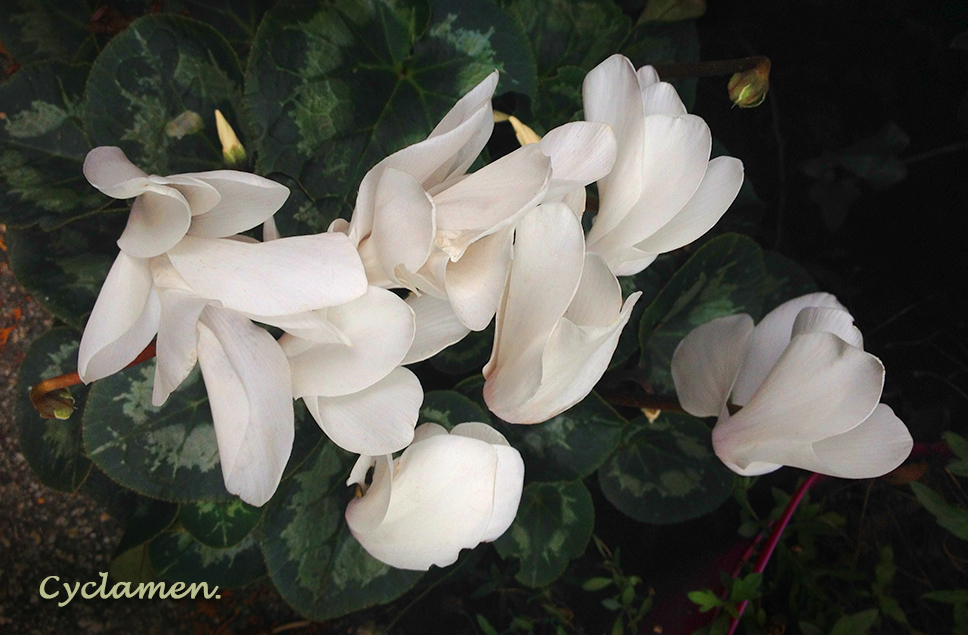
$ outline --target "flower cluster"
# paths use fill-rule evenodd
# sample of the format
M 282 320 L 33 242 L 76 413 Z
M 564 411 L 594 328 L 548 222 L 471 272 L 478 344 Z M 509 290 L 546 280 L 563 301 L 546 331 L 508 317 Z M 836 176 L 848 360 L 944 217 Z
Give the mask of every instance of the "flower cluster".
M 585 121 L 569 123 L 474 172 L 468 172 L 492 133 L 496 71 L 459 100 L 428 137 L 385 158 L 364 175 L 352 214 L 317 236 L 279 237 L 271 218 L 289 196 L 286 187 L 251 174 L 227 170 L 160 177 L 143 173 L 116 147 L 97 147 L 88 155 L 83 171 L 92 184 L 110 197 L 134 200 L 115 264 L 107 277 L 82 338 L 77 366 L 85 383 L 116 373 L 156 340 L 153 403 L 161 406 L 198 363 L 208 392 L 225 485 L 247 503 L 262 505 L 273 496 L 290 455 L 294 431 L 293 399 L 301 399 L 322 430 L 337 446 L 361 456 L 348 481 L 362 494 L 346 508 L 348 527 L 369 553 L 394 566 L 419 570 L 453 563 L 461 549 L 497 538 L 512 524 L 523 491 L 524 465 L 519 453 L 492 427 L 471 421 L 448 431 L 434 423 L 416 427 L 424 390 L 406 365 L 425 360 L 495 320 L 492 355 L 483 369 L 485 402 L 507 423 L 543 423 L 582 400 L 603 375 L 640 293 L 624 298 L 616 276 L 640 272 L 659 254 L 684 246 L 710 229 L 730 206 L 743 181 L 742 163 L 728 156 L 710 160 L 711 135 L 703 120 L 688 113 L 671 85 L 616 54 L 591 71 L 583 82 Z M 792 308 L 754 328 L 747 317 L 714 322 L 685 339 L 673 367 L 687 410 L 721 417 L 714 436 L 718 454 L 734 469 L 757 474 L 783 463 L 812 468 L 834 462 L 843 445 L 822 440 L 844 431 L 853 445 L 896 425 L 888 408 L 867 403 L 880 389 L 879 362 L 858 349 L 841 314 L 799 315 L 784 354 L 772 329 L 790 330 Z M 780 440 L 763 445 L 761 427 L 793 429 L 806 405 L 776 424 L 769 403 L 789 398 L 787 384 L 803 362 L 837 368 L 832 383 L 853 372 L 863 373 L 863 402 L 841 418 L 822 408 L 812 413 L 811 454 Z M 587 236 L 582 228 L 586 186 L 597 183 L 600 205 Z M 264 223 L 263 242 L 242 234 Z M 730 394 L 743 411 L 731 416 L 726 406 Z M 282 330 L 278 340 L 258 324 Z M 759 357 L 760 340 L 773 361 Z

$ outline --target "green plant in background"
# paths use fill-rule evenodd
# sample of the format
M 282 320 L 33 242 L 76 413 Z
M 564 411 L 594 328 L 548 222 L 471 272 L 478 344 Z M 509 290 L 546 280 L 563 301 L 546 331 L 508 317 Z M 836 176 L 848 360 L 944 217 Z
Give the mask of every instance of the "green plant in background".
M 464 3 L 453 1 L 242 2 L 216 9 L 194 0 L 166 3 L 160 13 L 135 0 L 97 8 L 85 2 L 39 10 L 22 0 L 0 17 L 0 39 L 21 67 L 0 85 L 0 220 L 6 224 L 11 265 L 26 290 L 61 321 L 37 341 L 21 365 L 17 403 L 21 450 L 43 483 L 66 492 L 83 492 L 110 504 L 126 527 L 110 575 L 116 580 L 206 582 L 232 588 L 265 581 L 307 620 L 333 620 L 367 608 L 388 631 L 414 617 L 410 608 L 430 595 L 473 586 L 457 613 L 478 633 L 641 633 L 654 606 L 653 580 L 596 535 L 604 505 L 637 526 L 678 524 L 715 512 L 731 498 L 743 507 L 740 536 L 777 531 L 763 566 L 788 521 L 787 541 L 780 544 L 775 578 L 759 570 L 724 578 L 724 590 L 694 590 L 688 597 L 705 613 L 720 610 L 708 633 L 733 632 L 747 602 L 754 602 L 742 623 L 750 634 L 767 631 L 776 615 L 793 619 L 803 633 L 865 633 L 888 620 L 897 628 L 913 629 L 894 587 L 898 571 L 891 546 L 880 547 L 872 581 L 843 603 L 823 588 L 832 579 L 860 584 L 845 560 L 833 566 L 825 546 L 846 532 L 846 518 L 774 488 L 772 513 L 750 499 L 755 469 L 737 478 L 724 464 L 705 417 L 720 416 L 725 423 L 740 404 L 729 399 L 738 365 L 711 412 L 676 404 L 676 354 L 696 327 L 746 314 L 750 330 L 776 308 L 818 290 L 809 274 L 778 253 L 723 225 L 681 250 L 665 250 L 662 239 L 684 230 L 636 227 L 624 208 L 609 229 L 588 232 L 588 247 L 600 254 L 602 276 L 621 275 L 612 313 L 581 317 L 566 301 L 548 333 L 567 318 L 589 331 L 597 321 L 629 320 L 600 362 L 605 379 L 592 390 L 600 371 L 574 405 L 537 418 L 536 426 L 516 422 L 543 404 L 541 391 L 519 400 L 495 397 L 493 369 L 482 372 L 495 340 L 507 342 L 509 325 L 533 317 L 505 300 L 496 322 L 412 367 L 424 384 L 416 422 L 448 435 L 463 422 L 480 422 L 506 440 L 526 465 L 516 514 L 499 537 L 482 530 L 473 542 L 493 543 L 429 573 L 390 567 L 388 557 L 373 558 L 365 532 L 377 531 L 368 511 L 366 523 L 347 524 L 347 506 L 362 509 L 380 493 L 382 473 L 407 473 L 400 447 L 363 454 L 389 454 L 384 466 L 379 459 L 359 461 L 334 432 L 320 430 L 316 394 L 294 406 L 291 451 L 278 467 L 278 487 L 250 506 L 222 470 L 226 457 L 206 367 L 189 373 L 163 406 L 152 403 L 155 360 L 56 393 L 27 390 L 78 368 L 78 343 L 118 249 L 130 205 L 101 195 L 83 177 L 84 160 L 98 146 L 120 146 L 134 165 L 154 175 L 201 173 L 228 165 L 285 186 L 291 193 L 272 218 L 279 237 L 321 234 L 352 216 L 361 183 L 384 158 L 423 141 L 460 98 L 499 71 L 494 93 L 502 108 L 550 139 L 557 126 L 582 118 L 585 76 L 619 52 L 637 68 L 652 64 L 675 88 L 642 78 L 633 91 L 662 93 L 660 117 L 682 116 L 695 99 L 695 75 L 683 64 L 699 62 L 696 3 L 650 2 L 634 23 L 613 1 L 505 0 Z M 910 483 L 917 500 L 955 537 L 968 540 L 968 512 L 921 483 Z M 554 234 L 536 221 L 517 224 L 509 286 L 525 262 L 530 237 Z M 494 348 L 494 362 L 517 371 L 530 360 L 563 371 L 527 346 Z M 954 626 L 968 629 L 968 602 L 961 589 L 927 593 L 926 600 L 954 605 Z M 578 185 L 586 230 L 595 209 L 605 217 L 610 200 Z M 803 167 L 808 174 L 832 183 L 837 164 L 876 181 L 846 159 Z M 954 476 L 968 476 L 968 445 L 961 436 L 946 439 L 960 459 L 947 467 Z M 510 149 L 492 141 L 467 181 Z M 819 468 L 815 463 L 759 455 L 747 462 Z M 763 77 L 763 61 L 739 61 L 720 73 L 752 72 Z M 427 199 L 444 210 L 447 180 L 428 185 Z M 383 266 L 399 285 L 413 290 L 424 281 Z M 565 248 L 543 267 L 563 279 Z M 740 213 L 755 197 L 747 183 L 730 213 Z M 709 164 L 714 177 L 737 166 L 720 157 Z M 588 623 L 578 610 L 591 599 L 600 615 Z M 800 608 L 778 610 L 770 602 L 781 593 Z M 288 329 L 256 311 L 238 311 L 258 322 Z M 270 243 L 271 229 L 241 239 Z M 765 86 L 742 106 L 766 99 Z M 359 493 L 345 485 L 352 469 Z

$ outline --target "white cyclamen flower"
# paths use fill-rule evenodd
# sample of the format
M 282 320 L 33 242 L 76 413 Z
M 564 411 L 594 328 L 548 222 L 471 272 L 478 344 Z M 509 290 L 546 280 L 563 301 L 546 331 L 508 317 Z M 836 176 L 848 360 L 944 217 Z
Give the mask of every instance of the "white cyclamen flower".
M 598 181 L 599 209 L 587 238 L 587 249 L 602 256 L 616 275 L 631 275 L 647 267 L 658 255 L 681 247 L 697 239 L 714 226 L 735 198 L 743 181 L 743 165 L 738 159 L 721 156 L 710 161 L 711 135 L 708 127 L 700 117 L 688 114 L 672 85 L 660 81 L 653 68 L 647 65 L 636 72 L 628 58 L 615 54 L 597 66 L 586 76 L 583 87 L 584 114 L 587 120 L 608 123 L 619 145 L 615 165 L 609 174 Z
M 157 336 L 153 404 L 159 407 L 199 362 L 210 400 L 226 489 L 253 505 L 263 505 L 275 491 L 290 454 L 293 437 L 293 390 L 288 360 L 274 337 L 250 321 L 285 324 L 312 315 L 314 310 L 345 303 L 363 295 L 367 287 L 362 261 L 347 236 L 331 234 L 283 239 L 260 243 L 229 233 L 265 222 L 285 199 L 276 194 L 267 199 L 263 194 L 284 187 L 258 177 L 222 171 L 210 179 L 208 173 L 190 176 L 185 196 L 177 189 L 158 195 L 158 183 L 137 196 L 135 207 L 150 193 L 141 209 L 166 210 L 154 197 L 191 199 L 199 191 L 233 205 L 204 208 L 217 214 L 204 222 L 206 233 L 229 238 L 208 238 L 190 231 L 205 212 L 191 219 L 190 230 L 169 246 L 172 233 L 162 213 L 157 237 L 141 221 L 128 224 L 144 253 L 158 253 L 150 258 L 135 257 L 122 248 L 103 285 L 79 345 L 78 372 L 85 384 L 123 369 Z M 122 176 L 140 173 L 116 148 L 97 148 L 89 155 L 84 172 L 101 183 L 112 181 L 112 169 Z M 139 184 L 142 176 L 113 181 Z M 244 204 L 240 191 L 255 187 Z M 212 183 L 229 187 L 224 197 Z
M 620 284 L 599 255 L 585 252 L 581 224 L 573 209 L 562 203 L 545 203 L 525 216 L 516 228 L 512 263 L 501 305 L 497 313 L 495 335 L 491 357 L 484 369 L 484 398 L 491 411 L 506 421 L 516 423 L 538 423 L 551 418 L 582 400 L 592 389 L 607 368 L 621 333 L 641 292 L 633 293 L 623 304 Z
M 885 372 L 879 359 L 863 350 L 862 336 L 845 308 L 830 294 L 814 293 L 785 302 L 767 315 L 754 329 L 752 317 L 744 314 L 715 319 L 691 331 L 678 346 L 672 358 L 672 374 L 682 407 L 693 415 L 719 417 L 712 434 L 715 454 L 733 471 L 746 476 L 768 473 L 786 465 L 844 478 L 877 477 L 898 467 L 909 454 L 914 443 L 907 429 L 889 407 L 879 403 Z M 742 407 L 732 415 L 727 404 Z
M 439 424 L 427 423 L 416 428 L 413 442 L 398 458 L 361 456 L 351 474 L 347 484 L 356 484 L 365 489 L 363 496 L 350 501 L 345 514 L 349 529 L 368 553 L 391 566 L 403 569 L 426 570 L 432 565 L 443 567 L 457 561 L 460 550 L 495 540 L 507 530 L 516 515 L 523 488 L 524 464 L 520 454 L 508 444 L 504 436 L 486 424 L 471 422 L 459 424 L 449 433 Z M 375 463 L 372 482 L 365 487 L 366 473 Z

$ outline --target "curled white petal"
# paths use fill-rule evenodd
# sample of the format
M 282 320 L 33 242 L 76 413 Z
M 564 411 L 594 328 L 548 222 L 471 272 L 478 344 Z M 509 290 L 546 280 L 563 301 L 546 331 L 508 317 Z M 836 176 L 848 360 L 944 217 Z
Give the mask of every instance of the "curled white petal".
M 78 352 L 78 372 L 82 381 L 86 383 L 108 376 L 124 368 L 149 344 L 158 331 L 161 308 L 152 280 L 150 268 L 147 260 L 132 257 L 120 251 L 105 280 L 84 330 Z
M 258 506 L 265 504 L 276 490 L 291 452 L 294 435 L 294 414 L 288 361 L 275 340 L 270 334 L 237 314 L 210 306 L 205 309 L 199 325 L 198 358 L 211 406 L 224 482 L 229 492 L 238 495 L 245 502 Z
M 381 455 L 399 451 L 411 443 L 424 393 L 417 378 L 409 369 L 398 367 L 373 385 L 351 394 L 337 397 L 308 396 L 304 398 L 309 411 L 326 435 L 341 448 L 354 453 L 370 455 Z
M 425 424 L 416 430 L 413 442 L 396 461 L 377 459 L 373 480 L 363 497 L 352 500 L 346 509 L 346 519 L 351 532 L 368 552 L 378 559 L 397 568 L 427 570 L 431 565 L 446 566 L 455 562 L 462 548 L 472 548 L 484 540 L 493 540 L 502 534 L 512 522 L 518 506 L 523 485 L 524 465 L 519 453 L 506 444 L 480 432 L 479 424 L 461 424 L 450 434 L 435 424 Z

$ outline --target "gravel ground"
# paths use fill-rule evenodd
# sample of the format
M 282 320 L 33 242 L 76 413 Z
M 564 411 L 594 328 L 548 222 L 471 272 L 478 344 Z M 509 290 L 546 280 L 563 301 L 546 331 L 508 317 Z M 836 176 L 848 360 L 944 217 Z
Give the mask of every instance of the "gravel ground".
M 0 224 L 0 633 L 193 633 L 270 633 L 281 629 L 291 632 L 320 632 L 317 625 L 303 624 L 270 587 L 263 585 L 233 592 L 221 591 L 222 600 L 112 600 L 75 598 L 63 608 L 56 605 L 63 597 L 51 601 L 39 596 L 40 582 L 49 575 L 58 575 L 63 583 L 98 581 L 100 572 L 106 571 L 124 528 L 87 496 L 56 491 L 39 483 L 19 449 L 17 423 L 14 419 L 15 388 L 18 368 L 32 341 L 49 329 L 53 321 L 50 315 L 27 295 L 13 277 L 3 245 L 4 228 Z

